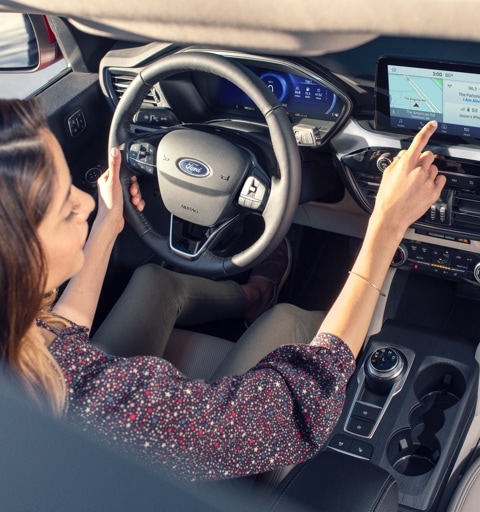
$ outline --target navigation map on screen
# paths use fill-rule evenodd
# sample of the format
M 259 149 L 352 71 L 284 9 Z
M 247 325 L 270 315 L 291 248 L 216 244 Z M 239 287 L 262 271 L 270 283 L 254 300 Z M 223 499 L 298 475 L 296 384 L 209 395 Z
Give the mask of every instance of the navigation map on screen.
M 443 134 L 480 138 L 480 76 L 474 73 L 406 66 L 387 65 L 390 125 L 393 128 L 417 130 L 430 120 L 437 120 L 439 124 L 438 133 Z

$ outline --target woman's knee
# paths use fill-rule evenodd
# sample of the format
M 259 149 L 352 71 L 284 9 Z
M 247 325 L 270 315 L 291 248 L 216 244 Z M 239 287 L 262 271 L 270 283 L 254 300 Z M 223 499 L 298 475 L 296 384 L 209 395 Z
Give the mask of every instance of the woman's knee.
M 315 314 L 315 313 L 304 310 L 292 304 L 286 303 L 281 303 L 276 305 L 268 311 L 262 315 L 261 320 L 265 322 L 283 324 L 291 324 L 295 325 L 305 317 Z
M 174 273 L 158 265 L 152 263 L 148 263 L 137 268 L 134 272 L 130 280 L 128 287 L 138 292 L 139 290 L 146 299 L 149 295 L 160 293 L 162 297 L 169 297 L 169 294 L 176 295 L 179 291 L 180 286 L 176 279 Z
M 293 304 L 285 303 L 281 303 L 276 305 L 268 312 L 273 316 L 277 316 L 286 319 L 292 319 L 294 320 L 305 311 Z
M 162 279 L 168 275 L 169 271 L 160 266 L 153 263 L 148 263 L 136 268 L 132 276 L 131 281 L 150 282 L 155 281 L 158 279 Z
M 278 336 L 284 337 L 284 343 L 307 343 L 311 341 L 317 332 L 324 317 L 324 312 L 320 311 L 308 311 L 291 304 L 286 303 L 282 303 L 275 306 L 261 317 L 255 324 L 259 323 L 258 327 L 276 332 Z

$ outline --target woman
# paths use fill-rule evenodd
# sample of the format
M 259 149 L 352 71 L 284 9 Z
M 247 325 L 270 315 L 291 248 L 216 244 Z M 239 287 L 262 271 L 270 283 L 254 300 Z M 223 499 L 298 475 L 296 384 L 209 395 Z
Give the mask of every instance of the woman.
M 2 324 L 1 353 L 30 394 L 58 414 L 65 413 L 95 435 L 185 479 L 220 479 L 254 474 L 307 459 L 320 449 L 334 427 L 343 406 L 345 387 L 355 368 L 355 359 L 361 348 L 391 259 L 407 228 L 437 200 L 445 181 L 433 164 L 433 153 L 422 151 L 437 125 L 430 122 L 415 138 L 410 148 L 385 171 L 361 251 L 342 291 L 311 343 L 279 346 L 243 375 L 223 377 L 211 382 L 189 380 L 162 358 L 147 356 L 125 358 L 105 354 L 89 343 L 88 335 L 113 243 L 123 227 L 121 186 L 119 180 L 120 154 L 116 148 L 111 152 L 109 170 L 100 178 L 98 212 L 87 241 L 87 219 L 94 207 L 92 199 L 71 184 L 69 171 L 58 142 L 48 129 L 35 102 L 0 102 L 0 182 L 4 192 L 0 198 Z M 269 337 L 269 323 L 260 318 L 238 343 L 238 348 Z M 71 277 L 69 284 L 52 310 L 53 290 Z M 275 346 L 292 341 L 286 332 L 283 338 L 266 339 Z

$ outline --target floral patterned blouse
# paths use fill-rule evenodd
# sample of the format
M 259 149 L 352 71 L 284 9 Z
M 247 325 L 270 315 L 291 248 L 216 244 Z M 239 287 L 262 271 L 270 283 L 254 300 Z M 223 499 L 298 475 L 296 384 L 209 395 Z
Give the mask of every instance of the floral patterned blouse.
M 150 462 L 158 469 L 188 480 L 224 479 L 260 473 L 284 465 L 300 462 L 312 456 L 323 446 L 334 427 L 342 410 L 346 385 L 355 368 L 355 359 L 343 341 L 333 335 L 321 334 L 308 345 L 284 345 L 263 358 L 254 368 L 239 376 L 227 377 L 211 382 L 189 379 L 166 360 L 152 356 L 124 358 L 105 354 L 90 344 L 87 328 L 72 325 L 58 333 L 49 349 L 64 373 L 68 391 L 67 416 L 99 438 Z

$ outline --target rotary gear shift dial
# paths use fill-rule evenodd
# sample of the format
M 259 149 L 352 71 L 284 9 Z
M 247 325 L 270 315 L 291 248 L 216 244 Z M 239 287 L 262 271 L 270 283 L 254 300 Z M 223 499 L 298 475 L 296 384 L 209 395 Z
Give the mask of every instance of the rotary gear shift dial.
M 405 368 L 404 356 L 397 350 L 391 347 L 385 347 L 375 350 L 368 358 L 364 365 L 366 380 L 365 382 L 368 389 L 372 392 L 379 394 L 388 394 L 393 385 L 401 376 Z

